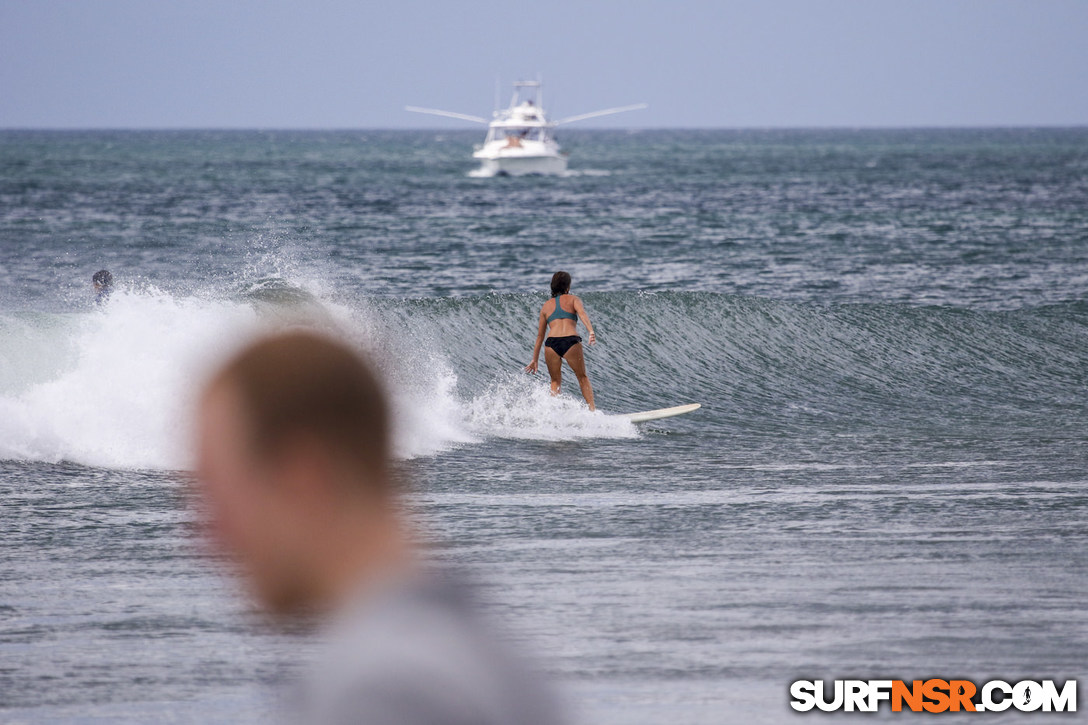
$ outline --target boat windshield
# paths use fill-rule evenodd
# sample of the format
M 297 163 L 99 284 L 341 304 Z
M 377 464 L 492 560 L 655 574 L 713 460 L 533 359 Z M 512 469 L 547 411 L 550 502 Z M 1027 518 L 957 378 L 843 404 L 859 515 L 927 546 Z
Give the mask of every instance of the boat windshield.
M 543 133 L 543 129 L 539 127 L 510 127 L 503 129 L 503 134 L 505 138 L 510 139 L 540 141 L 544 139 Z

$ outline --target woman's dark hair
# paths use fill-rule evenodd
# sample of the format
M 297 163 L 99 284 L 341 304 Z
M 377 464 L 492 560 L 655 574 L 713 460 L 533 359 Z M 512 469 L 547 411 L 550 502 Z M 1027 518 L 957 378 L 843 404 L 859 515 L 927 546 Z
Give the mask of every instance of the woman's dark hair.
M 92 278 L 92 282 L 106 288 L 112 286 L 112 274 L 107 270 L 103 269 L 95 273 Z
M 568 272 L 562 271 L 558 271 L 553 276 L 551 280 L 551 292 L 553 297 L 563 294 L 569 293 L 571 282 L 571 276 Z

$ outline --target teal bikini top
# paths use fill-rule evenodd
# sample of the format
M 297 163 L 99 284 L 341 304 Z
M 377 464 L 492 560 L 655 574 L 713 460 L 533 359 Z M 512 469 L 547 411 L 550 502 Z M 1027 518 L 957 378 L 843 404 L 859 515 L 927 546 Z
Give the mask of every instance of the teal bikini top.
M 563 310 L 560 305 L 561 294 L 555 298 L 555 309 L 552 314 L 547 317 L 547 322 L 550 323 L 557 319 L 564 319 L 577 320 L 577 314 Z

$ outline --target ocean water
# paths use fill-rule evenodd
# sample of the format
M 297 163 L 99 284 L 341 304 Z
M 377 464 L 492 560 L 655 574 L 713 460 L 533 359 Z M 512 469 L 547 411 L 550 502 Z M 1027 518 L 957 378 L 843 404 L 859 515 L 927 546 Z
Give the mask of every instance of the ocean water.
M 435 558 L 473 571 L 489 607 L 564 686 L 572 710 L 591 723 L 773 723 L 791 720 L 789 682 L 819 678 L 1088 679 L 1088 129 L 964 129 L 877 131 L 571 131 L 559 139 L 572 156 L 564 178 L 473 178 L 470 152 L 477 135 L 463 132 L 0 132 L 0 722 L 265 722 L 278 707 L 275 693 L 312 651 L 307 639 L 269 627 L 243 598 L 227 564 L 206 550 L 186 478 L 190 405 L 202 376 L 249 335 L 307 319 L 348 336 L 373 353 L 393 393 L 397 452 L 414 483 L 411 502 Z M 544 377 L 523 375 L 550 274 L 570 270 L 600 337 L 586 354 L 600 409 L 617 413 L 700 401 L 696 414 L 637 426 L 586 411 L 574 386 L 553 400 Z M 101 308 L 91 303 L 90 275 L 111 268 L 118 290 Z M 1008 711 L 991 722 L 1032 720 Z

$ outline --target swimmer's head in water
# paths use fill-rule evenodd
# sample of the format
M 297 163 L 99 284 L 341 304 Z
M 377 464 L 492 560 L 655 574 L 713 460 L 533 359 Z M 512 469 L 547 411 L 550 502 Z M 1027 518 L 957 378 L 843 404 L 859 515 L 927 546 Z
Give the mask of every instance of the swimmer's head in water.
M 92 281 L 96 289 L 98 290 L 111 288 L 113 282 L 111 273 L 107 270 L 103 269 L 93 274 Z
M 558 271 L 553 276 L 551 280 L 551 292 L 553 297 L 563 294 L 568 294 L 571 286 L 571 276 L 568 272 L 562 271 Z

